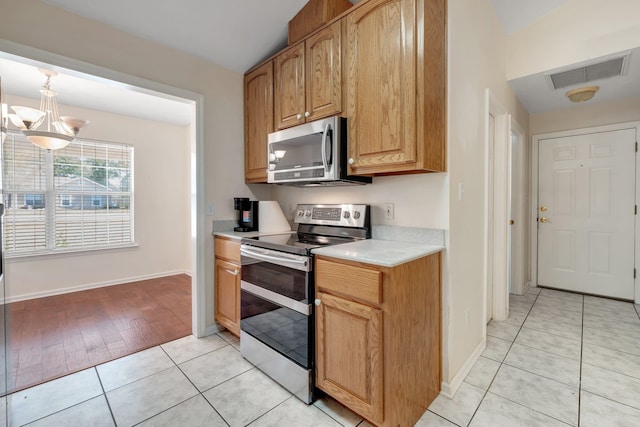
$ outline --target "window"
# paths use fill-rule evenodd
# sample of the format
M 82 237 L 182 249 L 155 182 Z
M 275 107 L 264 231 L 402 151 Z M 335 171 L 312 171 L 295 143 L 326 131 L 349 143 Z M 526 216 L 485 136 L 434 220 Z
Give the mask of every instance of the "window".
M 5 249 L 9 255 L 33 254 L 127 245 L 133 243 L 133 147 L 121 144 L 81 140 L 76 140 L 63 149 L 52 151 L 43 150 L 29 142 L 20 132 L 9 132 L 3 146 L 3 171 L 5 198 Z
M 27 208 L 44 208 L 44 203 L 45 198 L 43 194 L 25 194 L 24 197 L 24 207 Z

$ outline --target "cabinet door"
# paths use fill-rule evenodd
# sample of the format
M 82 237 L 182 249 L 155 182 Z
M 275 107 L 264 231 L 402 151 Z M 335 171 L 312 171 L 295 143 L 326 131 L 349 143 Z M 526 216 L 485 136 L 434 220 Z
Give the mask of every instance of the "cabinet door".
M 215 320 L 228 329 L 229 331 L 238 336 L 240 332 L 240 266 L 216 258 L 215 263 Z
M 275 98 L 274 105 L 276 125 L 276 129 L 281 129 L 305 122 L 305 68 L 304 64 L 305 60 L 305 43 L 301 42 L 276 57 L 275 62 Z
M 267 182 L 267 138 L 269 133 L 273 132 L 274 117 L 273 112 L 273 62 L 268 62 L 244 76 L 244 87 L 245 115 L 244 119 L 245 131 L 245 181 L 248 183 Z
M 307 39 L 306 44 L 306 107 L 305 114 L 310 113 L 306 120 L 313 120 L 340 113 L 342 108 L 342 83 L 341 46 L 341 21 L 338 21 Z
M 416 106 L 416 48 L 417 18 L 416 7 L 419 0 L 371 0 L 345 17 L 345 56 L 347 110 L 349 139 L 349 153 L 350 174 L 391 173 L 415 168 L 417 157 L 416 126 L 417 111 Z
M 316 351 L 317 365 L 316 382 L 318 387 L 358 413 L 372 421 L 381 422 L 383 418 L 383 390 L 382 315 L 381 310 L 323 293 L 318 291 L 317 296 L 319 303 L 316 308 Z

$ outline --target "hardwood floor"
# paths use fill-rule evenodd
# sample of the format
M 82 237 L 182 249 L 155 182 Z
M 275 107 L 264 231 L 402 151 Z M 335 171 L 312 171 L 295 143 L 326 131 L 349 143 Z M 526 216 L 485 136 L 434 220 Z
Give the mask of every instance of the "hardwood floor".
M 147 280 L 7 304 L 8 392 L 16 391 L 170 341 L 191 334 L 191 277 L 185 274 Z

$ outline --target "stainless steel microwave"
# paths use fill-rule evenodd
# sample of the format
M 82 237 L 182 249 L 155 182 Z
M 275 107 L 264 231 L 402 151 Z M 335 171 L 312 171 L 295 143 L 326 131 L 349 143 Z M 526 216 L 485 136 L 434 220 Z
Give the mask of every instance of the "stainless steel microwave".
M 300 186 L 326 186 L 364 184 L 373 182 L 371 177 L 349 176 L 347 165 L 347 136 L 346 119 L 338 116 L 334 116 L 310 122 L 272 133 L 268 135 L 268 182 L 273 183 Z

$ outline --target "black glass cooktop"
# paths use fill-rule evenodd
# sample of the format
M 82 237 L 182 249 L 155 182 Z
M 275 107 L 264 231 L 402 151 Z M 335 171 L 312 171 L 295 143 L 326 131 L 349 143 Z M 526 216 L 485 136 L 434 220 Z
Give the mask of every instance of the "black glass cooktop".
M 307 255 L 313 249 L 318 247 L 346 243 L 353 241 L 353 238 L 345 238 L 306 234 L 293 232 L 293 233 L 267 235 L 248 238 L 242 238 L 241 243 L 264 248 L 303 255 Z

